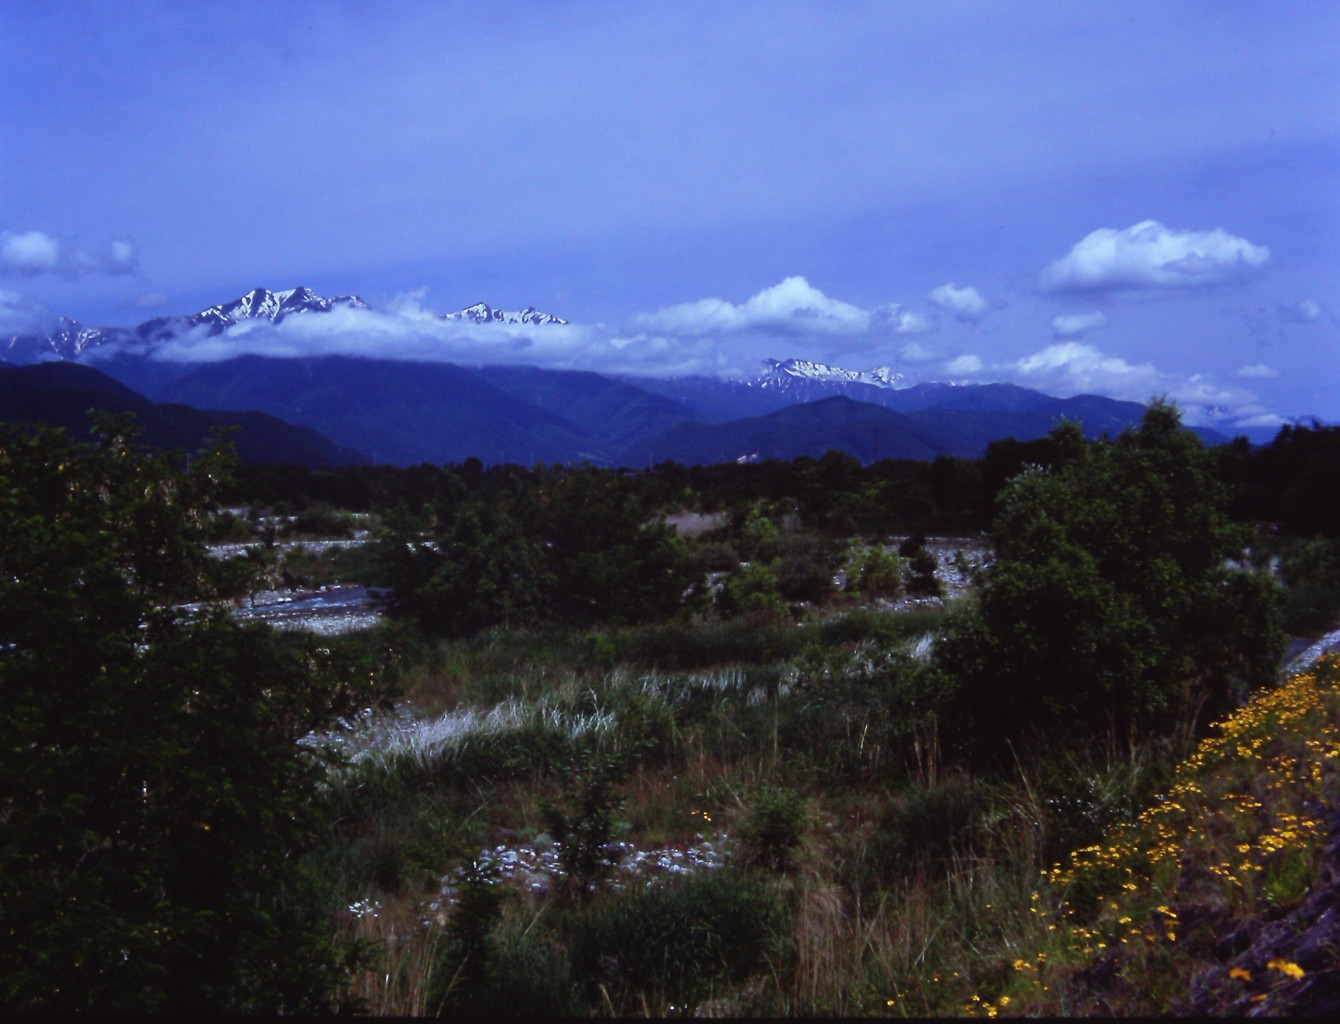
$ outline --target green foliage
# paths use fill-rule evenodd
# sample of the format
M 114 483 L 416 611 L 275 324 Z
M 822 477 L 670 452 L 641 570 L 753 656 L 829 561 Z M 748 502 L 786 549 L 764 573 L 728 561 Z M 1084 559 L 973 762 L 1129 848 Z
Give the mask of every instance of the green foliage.
M 1138 428 L 1111 442 L 1092 443 L 1058 469 L 1027 471 L 1010 482 L 992 532 L 997 559 L 986 575 L 978 606 L 957 619 L 950 641 L 942 645 L 942 663 L 962 685 L 953 718 L 957 734 L 1000 751 L 1030 731 L 1052 743 L 1106 736 L 1119 741 L 1175 727 L 1188 714 L 1214 715 L 1228 707 L 1243 685 L 1260 685 L 1272 678 L 1280 646 L 1272 581 L 1226 564 L 1241 555 L 1247 538 L 1223 513 L 1223 491 L 1213 477 L 1214 463 L 1193 433 L 1182 430 L 1175 408 L 1155 402 Z
M 788 788 L 775 788 L 761 791 L 754 796 L 738 827 L 738 834 L 748 861 L 752 864 L 776 871 L 786 870 L 790 865 L 792 854 L 801 841 L 809 825 L 809 813 L 805 802 L 795 790 Z
M 779 553 L 774 569 L 780 594 L 788 601 L 820 604 L 834 592 L 833 580 L 841 548 L 832 541 L 814 534 L 789 534 L 779 543 Z
M 991 806 L 991 793 L 981 783 L 966 775 L 952 775 L 932 785 L 911 788 L 895 801 L 878 822 L 875 841 L 870 852 L 874 867 L 887 882 L 920 869 L 942 874 L 949 873 L 955 854 L 967 854 L 982 837 L 984 820 Z
M 938 567 L 937 558 L 925 547 L 925 538 L 920 534 L 916 534 L 904 541 L 899 550 L 899 555 L 907 560 L 910 576 L 907 590 L 913 595 L 929 597 L 937 597 L 942 595 L 942 587 L 935 574 Z
M 652 520 L 637 495 L 614 474 L 556 468 L 509 481 L 503 493 L 463 498 L 453 494 L 447 502 L 414 514 L 403 507 L 385 516 L 376 549 L 380 576 L 392 587 L 388 610 L 440 635 L 468 635 L 498 625 L 632 623 L 675 615 L 703 575 L 674 529 Z
M 412 618 L 431 632 L 459 635 L 476 632 L 494 625 L 525 624 L 540 616 L 551 580 L 544 567 L 542 551 L 503 507 L 469 504 L 458 509 L 429 542 L 422 537 L 424 522 L 402 512 L 389 517 L 378 547 L 381 564 L 392 589 L 389 608 L 392 613 Z
M 727 577 L 717 598 L 717 608 L 723 616 L 740 616 L 759 623 L 782 620 L 789 615 L 779 587 L 777 576 L 771 568 L 761 562 L 753 562 L 735 571 Z
M 334 538 L 351 538 L 355 531 L 354 520 L 349 513 L 334 509 L 324 503 L 318 502 L 296 515 L 292 521 L 285 524 L 282 532 L 287 536 L 295 535 Z
M 771 562 L 777 558 L 779 551 L 779 536 L 777 528 L 773 521 L 756 506 L 750 506 L 738 530 L 740 550 L 743 558 L 750 561 Z
M 1280 555 L 1280 575 L 1287 588 L 1285 595 L 1284 627 L 1293 635 L 1309 636 L 1318 635 L 1334 628 L 1340 620 L 1340 540 L 1317 537 L 1306 541 L 1293 541 L 1285 544 Z
M 903 559 L 880 544 L 873 547 L 856 547 L 849 554 L 847 570 L 847 589 L 856 592 L 865 597 L 895 599 L 903 593 Z
M 225 449 L 201 453 L 183 470 L 171 456 L 146 456 L 136 448 L 128 424 L 113 422 L 94 446 L 73 443 L 58 432 L 0 436 L 0 730 L 0 878 L 0 1006 L 19 1012 L 308 1012 L 326 1006 L 343 974 L 340 952 L 323 938 L 311 892 L 294 859 L 323 823 L 315 799 L 324 772 L 319 757 L 296 741 L 324 721 L 373 700 L 368 666 L 342 657 L 336 645 L 235 624 L 217 612 L 186 620 L 164 604 L 212 589 L 212 568 L 201 543 L 215 492 L 231 461 Z
M 718 981 L 738 982 L 763 969 L 783 948 L 788 914 L 780 896 L 759 879 L 718 870 L 624 892 L 591 904 L 585 911 L 562 922 L 561 936 L 570 953 L 573 977 L 582 979 L 590 999 L 602 986 L 613 996 L 615 1011 L 630 1012 L 646 997 L 663 1014 L 671 1004 L 683 1006 L 707 995 Z
M 571 768 L 563 796 L 558 802 L 546 801 L 542 806 L 541 817 L 552 838 L 560 845 L 559 864 L 570 891 L 580 898 L 586 899 L 605 882 L 619 856 L 614 840 L 614 820 L 621 803 L 614 789 L 625 773 L 616 759 L 593 758 Z
M 497 869 L 471 862 L 466 868 L 459 882 L 459 900 L 449 920 L 444 943 L 434 966 L 427 1002 L 438 1014 L 461 1012 L 477 1013 L 497 999 L 499 987 L 495 959 L 495 944 L 492 933 L 500 918 L 503 892 L 497 884 Z

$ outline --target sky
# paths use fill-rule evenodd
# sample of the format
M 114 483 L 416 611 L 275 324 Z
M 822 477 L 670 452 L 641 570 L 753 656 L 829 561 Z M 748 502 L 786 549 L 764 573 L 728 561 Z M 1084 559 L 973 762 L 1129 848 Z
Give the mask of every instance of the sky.
M 373 307 L 185 340 L 164 357 L 212 360 L 248 350 L 288 355 L 333 352 L 650 374 L 755 375 L 763 358 L 803 358 L 859 369 L 890 365 L 906 380 L 1010 381 L 1058 395 L 1094 393 L 1139 401 L 1167 394 L 1190 421 L 1269 425 L 1288 415 L 1340 421 L 1340 8 L 1327 0 L 998 3 L 994 0 L 571 2 L 83 2 L 0 0 L 0 335 L 32 329 L 62 315 L 99 327 L 192 313 L 259 287 L 359 295 Z M 534 306 L 569 320 L 568 326 L 478 329 L 436 317 L 480 301 L 509 310 Z

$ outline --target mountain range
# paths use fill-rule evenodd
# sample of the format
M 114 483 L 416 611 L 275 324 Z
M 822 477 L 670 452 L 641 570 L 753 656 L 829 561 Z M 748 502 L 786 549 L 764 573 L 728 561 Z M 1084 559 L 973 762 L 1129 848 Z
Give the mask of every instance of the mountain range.
M 1080 421 L 1087 436 L 1114 434 L 1139 419 L 1143 406 L 1092 395 L 1061 399 L 1010 384 L 907 384 L 888 367 L 853 370 L 800 359 L 768 360 L 760 376 L 746 381 L 691 376 L 662 379 L 514 366 L 476 366 L 343 356 L 287 358 L 246 355 L 204 364 L 154 359 L 156 347 L 191 332 L 210 338 L 248 321 L 323 315 L 337 309 L 368 309 L 354 294 L 327 299 L 304 287 L 275 292 L 260 288 L 190 316 L 154 318 L 131 328 L 88 328 L 66 318 L 51 331 L 0 338 L 0 359 L 21 366 L 4 369 L 0 419 L 28 418 L 69 424 L 73 402 L 131 405 L 156 424 L 188 407 L 211 419 L 251 412 L 268 416 L 261 434 L 277 439 L 275 421 L 286 421 L 309 432 L 264 452 L 247 446 L 243 458 L 273 461 L 279 448 L 303 455 L 294 461 L 365 460 L 398 464 L 460 462 L 473 455 L 488 464 L 586 461 L 598 465 L 645 465 L 670 459 L 684 464 L 821 454 L 832 447 L 868 462 L 883 458 L 976 457 L 994 438 L 1043 436 L 1062 416 Z M 532 307 L 510 312 L 479 303 L 443 318 L 546 328 L 567 321 Z M 1210 442 L 1228 438 L 1201 430 Z M 60 365 L 78 373 L 62 379 Z

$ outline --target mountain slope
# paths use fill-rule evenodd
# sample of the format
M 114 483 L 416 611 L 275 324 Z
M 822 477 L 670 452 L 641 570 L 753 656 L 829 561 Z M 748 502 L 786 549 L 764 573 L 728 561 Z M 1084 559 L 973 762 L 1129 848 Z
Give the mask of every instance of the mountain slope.
M 765 415 L 716 424 L 686 422 L 624 452 L 620 460 L 624 465 L 647 465 L 669 460 L 688 465 L 764 459 L 789 460 L 802 455 L 820 457 L 831 448 L 847 452 L 866 464 L 884 458 L 928 460 L 943 452 L 920 436 L 923 431 L 900 414 L 873 404 L 836 396 L 816 402 L 793 405 Z
M 515 398 L 474 372 L 449 363 L 418 363 L 339 356 L 296 359 L 245 356 L 223 362 L 195 365 L 164 389 L 173 400 L 228 409 L 255 408 L 318 430 L 339 444 L 357 445 L 376 461 L 400 464 L 459 462 L 473 456 L 487 463 L 511 462 L 529 465 L 541 461 L 575 461 L 591 441 L 574 423 Z
M 88 410 L 134 414 L 144 443 L 157 448 L 178 448 L 192 452 L 206 443 L 212 427 L 239 427 L 232 439 L 243 462 L 251 464 L 294 464 L 317 467 L 368 463 L 367 457 L 354 450 L 338 446 L 310 428 L 297 426 L 257 411 L 233 412 L 194 408 L 188 405 L 155 403 L 93 368 L 70 363 L 51 362 L 22 366 L 0 366 L 0 421 L 11 423 L 40 423 L 63 428 L 78 437 L 89 437 Z
M 678 423 L 692 419 L 692 410 L 682 404 L 616 379 L 585 371 L 559 371 L 520 366 L 487 366 L 477 371 L 479 375 L 514 397 L 540 409 L 570 420 L 589 435 L 592 447 L 590 455 L 593 461 L 606 461 L 630 446 L 663 432 Z

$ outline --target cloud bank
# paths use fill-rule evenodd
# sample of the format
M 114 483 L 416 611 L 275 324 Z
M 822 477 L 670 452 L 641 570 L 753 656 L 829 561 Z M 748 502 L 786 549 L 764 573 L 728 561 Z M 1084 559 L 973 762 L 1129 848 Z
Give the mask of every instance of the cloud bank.
M 1270 260 L 1270 251 L 1219 229 L 1211 231 L 1171 230 L 1155 220 L 1145 220 L 1124 230 L 1097 229 L 1076 244 L 1067 255 L 1053 262 L 1041 272 L 1040 283 L 1045 291 L 1064 293 L 1197 288 L 1240 281 L 1260 271 Z
M 1222 425 L 1226 422 L 1235 427 L 1270 426 L 1283 421 L 1264 407 L 1253 392 L 1218 381 L 1210 374 L 1180 375 L 1161 371 L 1150 363 L 1132 363 L 1104 352 L 1090 344 L 1069 340 L 1052 344 L 1012 362 L 989 365 L 974 355 L 961 356 L 944 366 L 945 373 L 982 382 L 1008 381 L 1063 398 L 1081 394 L 1096 394 L 1145 404 L 1153 395 L 1166 395 L 1181 409 L 1184 422 L 1190 426 Z M 1260 379 L 1278 375 L 1267 366 L 1245 367 L 1237 376 Z
M 398 297 L 385 311 L 339 307 L 328 312 L 292 315 L 276 323 L 263 320 L 243 321 L 212 337 L 203 325 L 151 350 L 155 359 L 172 362 L 215 362 L 246 355 L 294 358 L 333 355 L 467 364 L 525 364 L 557 369 L 596 369 L 608 372 L 676 374 L 708 372 L 719 361 L 714 344 L 705 339 L 619 333 L 600 325 L 477 324 L 470 320 L 443 319 L 422 304 L 421 295 L 412 293 Z M 114 345 L 94 353 L 100 359 L 114 354 Z
M 102 254 L 94 255 L 75 245 L 41 231 L 34 230 L 22 233 L 7 231 L 0 232 L 0 275 L 14 277 L 33 277 L 47 275 L 75 278 L 95 273 L 118 275 L 134 273 L 137 263 L 137 253 L 133 244 L 124 240 L 113 240 Z

